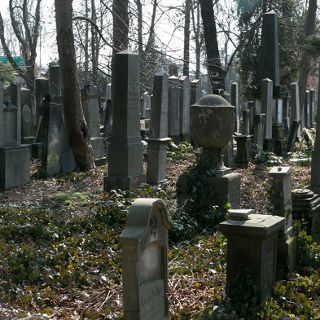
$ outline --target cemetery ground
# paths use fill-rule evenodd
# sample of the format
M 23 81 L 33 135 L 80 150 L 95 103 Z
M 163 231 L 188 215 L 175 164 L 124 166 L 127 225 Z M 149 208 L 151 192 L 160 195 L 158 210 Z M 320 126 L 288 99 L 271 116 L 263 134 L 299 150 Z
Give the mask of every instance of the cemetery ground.
M 320 267 L 320 246 L 313 242 L 303 229 L 302 223 L 297 227 L 299 256 L 297 272 L 289 275 L 288 279 L 279 281 L 275 284 L 273 297 L 257 308 L 251 294 L 255 289 L 250 283 L 250 279 L 241 279 L 242 283 L 246 283 L 246 290 L 240 285 L 232 302 L 225 294 L 226 241 L 223 235 L 217 231 L 217 224 L 224 219 L 225 209 L 213 208 L 209 213 L 197 212 L 195 202 L 195 210 L 189 214 L 177 208 L 175 185 L 179 174 L 194 163 L 196 152 L 187 144 L 181 144 L 178 150 L 169 152 L 167 168 L 167 181 L 159 187 L 144 185 L 138 190 L 128 192 L 116 191 L 103 194 L 103 177 L 107 169 L 104 165 L 88 173 L 76 172 L 51 178 L 38 177 L 39 162 L 33 161 L 31 180 L 29 184 L 0 193 L 0 319 L 123 319 L 121 269 L 119 237 L 124 225 L 129 206 L 136 197 L 163 198 L 174 222 L 174 229 L 170 231 L 169 272 L 169 298 L 171 319 L 320 319 Z M 254 208 L 256 213 L 271 213 L 272 207 L 269 198 L 270 184 L 267 171 L 280 160 L 266 153 L 246 169 L 240 168 L 235 169 L 241 176 L 241 208 Z M 303 188 L 308 185 L 310 177 L 310 162 L 290 162 L 293 169 L 292 182 L 293 188 Z M 310 151 L 304 143 L 300 143 L 288 159 L 283 159 L 282 164 L 289 163 L 289 159 L 294 157 L 303 158 L 310 156 Z

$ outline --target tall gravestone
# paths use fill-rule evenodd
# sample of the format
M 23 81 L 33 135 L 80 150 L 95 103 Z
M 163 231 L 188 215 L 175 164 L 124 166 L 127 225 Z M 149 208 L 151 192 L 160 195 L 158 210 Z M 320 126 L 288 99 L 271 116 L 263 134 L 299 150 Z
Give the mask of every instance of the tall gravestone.
M 239 88 L 238 83 L 232 83 L 231 88 L 231 105 L 235 107 L 235 132 L 239 132 L 240 126 L 240 114 L 239 95 Z
M 21 88 L 21 140 L 23 144 L 32 144 L 34 139 L 34 120 L 32 106 L 32 98 L 30 90 L 26 88 Z
M 103 138 L 100 135 L 100 123 L 99 104 L 99 100 L 97 88 L 90 85 L 85 85 L 81 93 L 83 111 L 87 124 L 89 132 L 91 144 L 93 148 L 94 158 L 100 164 L 99 160 L 105 158 L 105 154 Z M 104 161 L 101 162 L 104 163 Z
M 186 141 L 190 141 L 190 102 L 191 86 L 189 78 L 187 76 L 183 76 L 179 78 L 180 90 L 180 121 L 181 139 Z
M 118 189 L 129 189 L 137 187 L 145 180 L 143 169 L 143 149 L 140 132 L 139 107 L 139 59 L 138 55 L 125 51 L 115 54 L 114 65 L 114 74 L 112 86 L 113 124 L 108 153 L 108 174 L 104 180 L 104 190 Z
M 199 101 L 202 96 L 202 91 L 201 80 L 199 79 L 195 79 L 191 81 L 191 91 L 190 106 L 198 101 Z
M 265 123 L 266 115 L 264 114 L 257 114 L 254 119 L 253 132 L 253 142 L 256 146 L 258 155 L 263 149 L 265 132 Z
M 35 80 L 35 94 L 36 114 L 36 127 L 39 123 L 40 111 L 42 100 L 43 100 L 45 96 L 49 95 L 49 81 L 45 76 L 44 78 L 43 76 L 36 79 Z
M 43 116 L 43 133 L 42 142 L 43 144 L 41 158 L 41 173 L 45 175 L 52 176 L 62 172 L 67 173 L 72 171 L 76 168 L 76 164 L 72 149 L 69 144 L 69 135 L 65 125 L 62 101 L 62 96 L 59 65 L 54 65 L 49 67 L 49 84 L 50 96 L 45 98 L 41 107 Z
M 29 147 L 25 145 L 21 145 L 21 85 L 13 83 L 10 86 L 10 101 L 4 102 L 3 93 L 3 87 L 0 82 L 0 189 L 7 189 L 13 187 L 22 186 L 30 181 L 30 152 Z
M 304 119 L 305 127 L 307 128 L 311 128 L 310 113 L 310 91 L 308 90 L 307 89 L 305 95 L 304 112 Z
M 310 119 L 311 127 L 314 128 L 316 127 L 315 118 L 315 91 L 314 89 L 310 89 Z
M 294 125 L 293 123 L 294 121 L 299 124 L 297 132 L 297 137 L 300 137 L 301 135 L 301 128 L 300 123 L 301 119 L 300 114 L 300 108 L 299 91 L 299 87 L 298 82 L 294 82 L 290 84 L 290 94 L 291 100 L 290 98 L 291 108 L 291 127 L 295 126 Z
M 279 167 L 274 167 L 269 171 L 269 175 L 272 179 L 271 196 L 274 210 L 274 214 L 285 218 L 284 230 L 279 234 L 278 249 L 279 263 L 281 268 L 284 268 L 285 275 L 289 272 L 294 272 L 296 265 L 296 239 L 293 233 L 292 207 L 291 184 L 292 167 Z
M 171 137 L 175 143 L 179 143 L 180 141 L 180 131 L 181 133 L 180 124 L 180 96 L 179 81 L 178 77 L 174 76 L 170 76 L 169 78 L 169 82 L 168 113 L 168 131 L 169 137 Z
M 169 320 L 169 315 L 168 300 L 167 296 L 168 290 L 168 230 L 172 225 L 163 201 L 159 199 L 146 199 L 142 198 L 134 201 L 130 209 L 124 230 L 121 234 L 120 239 L 122 247 L 122 268 L 123 290 L 124 320 Z
M 155 76 L 153 90 L 153 110 L 151 116 L 151 137 L 147 140 L 148 144 L 147 163 L 147 183 L 153 184 L 157 184 L 165 180 L 166 166 L 166 158 L 168 145 L 171 140 L 168 136 L 168 75 L 164 72 L 158 72 Z
M 290 97 L 288 92 L 286 92 L 283 99 L 283 122 L 285 129 L 286 132 L 288 132 L 290 127 L 290 110 L 289 106 L 290 102 Z
M 273 85 L 272 80 L 266 78 L 262 80 L 261 93 L 261 112 L 265 114 L 266 114 L 265 123 L 264 142 L 265 148 L 267 151 L 270 147 L 270 144 L 272 140 L 272 118 L 273 96 Z

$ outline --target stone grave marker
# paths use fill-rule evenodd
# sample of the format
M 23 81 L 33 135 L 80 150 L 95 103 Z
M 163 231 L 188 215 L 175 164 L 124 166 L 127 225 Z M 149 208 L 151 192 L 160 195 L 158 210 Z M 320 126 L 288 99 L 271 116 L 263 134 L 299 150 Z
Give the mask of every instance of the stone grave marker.
M 226 290 L 232 297 L 237 289 L 248 290 L 248 283 L 241 283 L 241 279 L 250 279 L 251 284 L 256 287 L 255 297 L 258 303 L 262 303 L 271 296 L 276 274 L 277 240 L 279 231 L 283 228 L 284 222 L 284 217 L 261 214 L 253 214 L 253 209 L 240 209 L 236 210 L 229 210 L 227 221 L 220 223 L 219 229 L 227 238 L 227 269 Z
M 156 184 L 163 182 L 165 178 L 166 170 L 166 158 L 168 145 L 171 140 L 168 136 L 168 75 L 164 72 L 158 72 L 155 76 L 153 90 L 153 109 L 151 117 L 151 137 L 147 140 L 148 144 L 147 163 L 147 183 Z
M 239 95 L 239 90 L 238 83 L 234 82 L 231 86 L 231 105 L 235 107 L 235 132 L 240 132 L 240 114 Z
M 296 121 L 300 123 L 300 118 L 301 120 L 300 113 L 300 106 L 299 93 L 299 89 L 298 82 L 294 82 L 290 84 L 290 94 L 291 100 L 290 98 L 291 106 L 291 126 L 293 126 L 293 121 Z M 298 127 L 297 134 L 298 137 L 302 136 L 301 135 L 301 129 L 302 128 Z
M 97 88 L 90 85 L 85 85 L 81 93 L 82 103 L 84 115 L 86 120 L 89 132 L 91 144 L 93 148 L 94 158 L 96 162 L 100 164 L 104 164 L 105 156 L 104 144 L 103 139 L 100 135 L 100 121 L 99 104 L 99 100 Z
M 123 51 L 116 54 L 114 62 L 115 70 L 112 86 L 112 101 L 113 109 L 112 113 L 113 121 L 108 153 L 108 176 L 105 176 L 104 183 L 104 190 L 107 191 L 114 189 L 122 189 L 126 190 L 138 187 L 145 179 L 143 168 L 143 148 L 140 131 L 139 108 L 139 99 L 140 95 L 139 82 L 139 56 L 127 51 Z
M 179 78 L 180 90 L 180 121 L 181 139 L 186 141 L 190 141 L 190 96 L 191 92 L 190 81 L 188 77 L 187 76 L 183 76 Z
M 166 208 L 162 200 L 141 198 L 134 201 L 129 211 L 125 227 L 120 237 L 122 248 L 122 268 L 123 290 L 124 320 L 169 320 L 169 315 L 168 300 L 167 296 L 168 290 L 168 229 L 172 227 Z
M 315 91 L 314 89 L 310 89 L 310 119 L 311 127 L 314 128 L 316 127 L 315 114 Z
M 53 65 L 49 67 L 49 89 L 52 103 L 53 102 L 61 102 L 62 93 L 61 88 L 60 68 L 60 66 L 58 65 Z
M 305 97 L 304 109 L 304 113 L 305 127 L 307 128 L 311 128 L 310 110 L 310 91 L 308 90 L 306 90 Z
M 273 98 L 273 84 L 271 80 L 266 78 L 262 80 L 261 93 L 261 109 L 262 113 L 266 114 L 265 127 L 264 140 L 265 140 L 270 143 L 272 139 L 272 120 Z
M 279 166 L 278 167 L 274 167 L 269 171 L 269 175 L 272 179 L 271 193 L 271 197 L 275 214 L 285 218 L 285 223 L 283 232 L 280 233 L 278 243 L 278 254 L 280 267 L 285 269 L 285 273 L 284 277 L 286 277 L 287 273 L 295 271 L 296 265 L 296 238 L 293 234 L 292 209 L 291 182 L 292 167 Z
M 258 150 L 258 154 L 259 153 L 263 150 L 265 131 L 264 126 L 265 128 L 265 121 L 266 115 L 264 114 L 257 114 L 254 119 L 253 138 L 253 143 L 257 146 Z
M 285 130 L 288 134 L 290 127 L 290 110 L 289 106 L 290 102 L 290 97 L 288 92 L 286 92 L 283 98 L 283 122 L 285 129 Z
M 242 126 L 241 130 L 242 134 L 246 135 L 250 135 L 250 109 L 244 109 L 242 113 Z
M 198 101 L 199 101 L 202 96 L 202 91 L 201 80 L 199 79 L 195 79 L 191 81 L 191 91 L 190 106 Z
M 180 125 L 180 97 L 179 80 L 178 78 L 174 76 L 170 76 L 169 78 L 169 82 L 168 113 L 168 131 L 169 137 L 171 137 L 175 143 L 179 143 L 180 141 L 180 131 L 181 133 Z
M 3 94 L 3 86 L 0 82 L 0 189 L 6 189 L 24 185 L 30 181 L 30 148 L 26 145 L 21 145 L 21 88 L 20 84 L 11 83 L 10 88 L 10 100 L 4 103 Z
M 299 127 L 300 127 L 300 121 L 295 120 L 291 122 L 291 123 L 288 140 L 287 145 L 287 152 L 291 152 L 293 149 L 294 145 L 297 140 Z
M 49 95 L 49 82 L 47 78 L 43 77 L 40 77 L 35 80 L 35 95 L 36 113 L 36 117 L 35 115 L 36 121 L 36 127 L 39 123 L 40 113 L 41 103 L 45 96 Z
M 33 118 L 32 103 L 32 99 L 30 90 L 26 88 L 21 88 L 21 140 L 23 144 L 32 144 L 34 139 L 34 123 Z

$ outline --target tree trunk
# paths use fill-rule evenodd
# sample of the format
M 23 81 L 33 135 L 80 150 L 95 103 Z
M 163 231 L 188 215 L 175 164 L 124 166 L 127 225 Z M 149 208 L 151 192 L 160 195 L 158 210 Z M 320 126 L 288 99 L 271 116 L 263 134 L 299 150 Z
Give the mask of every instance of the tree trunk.
M 190 18 L 191 4 L 191 0 L 185 0 L 185 16 L 184 35 L 184 49 L 183 68 L 183 75 L 189 77 L 189 72 L 190 56 L 189 52 L 190 48 Z
M 221 66 L 220 56 L 218 47 L 217 34 L 215 19 L 213 8 L 213 0 L 200 0 L 201 14 L 203 23 L 204 35 L 206 45 L 207 59 L 207 66 L 209 77 L 213 92 L 216 92 L 220 89 L 224 89 L 224 73 Z
M 301 117 L 303 116 L 305 95 L 307 85 L 307 81 L 311 65 L 311 56 L 306 50 L 302 50 L 302 55 L 300 60 L 299 75 L 299 89 L 300 107 Z M 309 4 L 306 17 L 304 34 L 305 38 L 311 35 L 315 32 L 315 26 L 317 7 L 317 0 L 309 0 Z
M 56 21 L 57 41 L 61 73 L 63 100 L 65 123 L 69 133 L 70 139 L 70 145 L 73 151 L 76 160 L 79 166 L 80 170 L 85 171 L 94 167 L 94 162 L 93 153 L 87 126 L 82 109 L 80 94 L 80 88 L 76 64 L 73 32 L 72 25 L 72 0 L 55 0 Z
M 91 57 L 92 65 L 92 82 L 96 87 L 98 83 L 98 74 L 99 54 L 99 41 L 97 33 L 95 26 L 91 25 L 91 51 L 92 59 Z M 91 19 L 96 25 L 97 23 L 97 16 L 96 11 L 95 0 L 91 0 Z
M 315 140 L 314 149 L 312 153 L 311 170 L 311 189 L 317 193 L 319 193 L 320 191 L 320 98 L 319 100 L 320 94 L 320 84 L 318 87 L 318 97 L 317 106 L 316 127 L 316 135 Z M 319 62 L 319 73 L 320 71 L 320 60 Z M 320 72 L 319 74 L 319 82 L 320 80 Z

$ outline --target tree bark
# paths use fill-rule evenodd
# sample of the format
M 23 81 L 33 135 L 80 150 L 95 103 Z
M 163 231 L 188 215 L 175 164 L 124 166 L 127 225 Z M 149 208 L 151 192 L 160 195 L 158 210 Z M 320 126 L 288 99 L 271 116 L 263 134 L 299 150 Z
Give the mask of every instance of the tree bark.
M 311 170 L 311 189 L 317 193 L 319 193 L 320 191 L 320 98 L 319 100 L 320 94 L 320 84 L 318 87 L 318 97 L 317 106 L 316 127 L 316 135 L 315 140 L 314 149 L 312 153 Z M 319 73 L 320 71 L 320 60 L 319 62 Z M 319 75 L 319 79 L 320 81 L 320 77 Z
M 70 138 L 69 142 L 74 154 L 76 160 L 79 166 L 80 170 L 85 171 L 94 167 L 94 162 L 93 153 L 87 126 L 84 116 L 81 103 L 79 79 L 76 66 L 76 62 L 72 24 L 72 0 L 55 0 L 57 42 L 61 72 L 64 114 L 66 126 L 68 130 Z
M 307 81 L 311 65 L 311 57 L 307 50 L 303 50 L 300 61 L 299 74 L 299 88 L 300 108 L 301 116 L 303 116 L 304 108 L 305 94 L 307 85 Z M 317 0 L 309 0 L 309 4 L 306 17 L 304 33 L 305 39 L 315 33 L 315 27 L 317 7 Z
M 189 52 L 190 48 L 190 18 L 191 4 L 191 0 L 185 0 L 185 16 L 184 35 L 184 47 L 183 66 L 183 75 L 189 77 L 189 72 L 190 56 Z
M 217 36 L 217 32 L 216 28 L 215 17 L 213 9 L 213 0 L 200 0 L 201 13 L 203 25 L 207 56 L 207 66 L 209 77 L 213 92 L 216 92 L 220 89 L 224 89 L 224 73 L 222 69 L 218 45 Z

